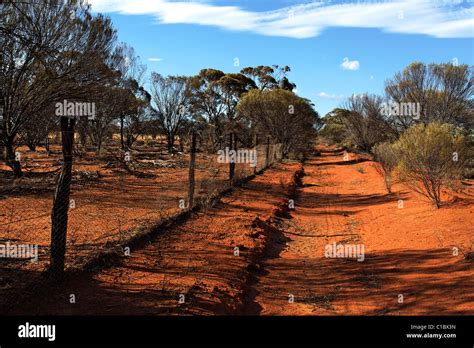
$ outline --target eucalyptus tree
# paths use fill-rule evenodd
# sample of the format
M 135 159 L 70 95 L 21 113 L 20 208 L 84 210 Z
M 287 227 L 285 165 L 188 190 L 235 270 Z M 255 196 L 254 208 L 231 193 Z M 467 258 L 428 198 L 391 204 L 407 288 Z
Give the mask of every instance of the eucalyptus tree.
M 225 133 L 233 130 L 238 120 L 237 106 L 243 94 L 256 87 L 255 82 L 249 77 L 241 73 L 225 73 L 219 70 L 213 69 L 202 69 L 199 74 L 191 79 L 192 94 L 191 111 L 195 118 L 207 121 L 213 131 L 213 135 L 211 139 L 213 149 L 223 144 Z
M 142 64 L 140 57 L 136 53 L 134 48 L 125 43 L 120 43 L 115 47 L 110 64 L 113 68 L 118 70 L 121 75 L 120 82 L 120 86 L 136 97 L 135 101 L 128 104 L 128 107 L 124 107 L 119 115 L 120 123 L 120 135 L 122 151 L 127 147 L 130 148 L 138 136 L 142 134 L 145 128 L 145 122 L 149 116 L 149 105 L 151 97 L 143 86 L 144 82 L 144 77 L 146 70 L 146 66 Z
M 33 115 L 53 105 L 58 106 L 69 101 L 90 103 L 103 87 L 115 84 L 118 76 L 106 63 L 116 38 L 116 33 L 112 26 L 110 19 L 101 15 L 91 16 L 90 7 L 82 1 L 65 1 L 59 0 L 43 2 L 11 2 L 1 7 L 1 41 L 2 51 L 0 64 L 1 78 L 0 99 L 3 103 L 5 129 L 3 133 L 2 140 L 6 148 L 6 161 L 13 168 L 15 176 L 21 176 L 21 167 L 14 155 L 13 145 L 17 135 Z M 54 117 L 59 116 L 62 141 L 63 162 L 55 193 L 51 215 L 52 224 L 51 233 L 51 259 L 49 270 L 52 275 L 61 275 L 64 269 L 73 152 L 72 153 L 76 118 L 57 107 Z
M 208 132 L 212 150 L 216 149 L 222 137 L 222 121 L 225 111 L 225 105 L 223 104 L 218 81 L 225 75 L 222 71 L 214 69 L 204 69 L 199 72 L 199 74 L 191 78 L 190 82 L 191 90 L 191 98 L 190 111 L 194 118 L 199 122 L 208 126 L 207 129 L 202 130 L 203 133 Z
M 138 104 L 138 101 L 134 95 L 127 89 L 116 86 L 105 86 L 100 92 L 96 99 L 95 103 L 97 111 L 93 118 L 89 119 L 87 122 L 87 132 L 96 150 L 97 154 L 100 154 L 106 137 L 111 135 L 112 127 L 113 123 L 123 114 Z
M 152 73 L 151 80 L 151 105 L 153 112 L 153 116 L 158 122 L 162 131 L 166 135 L 169 154 L 173 152 L 175 139 L 176 136 L 184 125 L 186 120 L 189 116 L 190 97 L 189 82 L 189 78 L 182 76 L 171 76 L 165 77 L 157 73 Z
M 414 62 L 386 82 L 385 90 L 387 97 L 397 103 L 418 103 L 421 110 L 419 117 L 414 117 L 400 113 L 393 115 L 393 121 L 400 132 L 404 131 L 417 123 L 427 124 L 433 122 L 448 123 L 468 130 L 474 126 L 474 111 L 473 107 L 474 87 L 474 72 L 472 66 L 448 63 L 427 65 L 420 62 Z
M 9 2 L 1 7 L 1 28 L 0 43 L 2 47 L 0 63 L 0 92 L 3 110 L 4 128 L 1 140 L 5 148 L 5 159 L 17 178 L 22 175 L 20 163 L 15 155 L 14 145 L 17 136 L 33 115 L 37 115 L 57 102 L 67 99 L 90 100 L 91 93 L 105 82 L 104 77 L 111 78 L 113 74 L 104 63 L 104 59 L 112 46 L 115 36 L 110 20 L 100 15 L 93 17 L 84 3 L 76 1 L 49 1 L 45 3 Z
M 58 118 L 50 116 L 55 114 L 54 105 L 51 105 L 47 107 L 35 114 L 30 115 L 29 119 L 19 131 L 19 137 L 20 142 L 26 144 L 30 151 L 36 151 L 38 146 L 42 144 L 45 146 L 47 151 L 49 151 L 49 134 L 58 127 Z
M 337 108 L 332 112 L 343 124 L 352 143 L 359 149 L 370 153 L 372 149 L 377 143 L 396 138 L 396 133 L 387 117 L 383 112 L 383 106 L 384 100 L 381 96 L 364 94 L 365 95 L 353 95 L 343 104 L 341 108 Z
M 310 144 L 314 142 L 316 135 L 316 127 L 320 121 L 319 116 L 309 101 L 296 95 L 290 91 L 278 88 L 270 90 L 252 90 L 244 95 L 238 106 L 238 112 L 244 117 L 248 119 L 255 125 L 257 132 L 269 135 L 277 142 L 282 144 L 283 156 L 288 157 L 291 153 L 300 152 L 304 152 Z
M 257 87 L 262 90 L 269 89 L 274 89 L 279 88 L 291 91 L 297 86 L 288 80 L 287 75 L 292 69 L 288 66 L 284 66 L 274 65 L 272 66 L 267 66 L 247 67 L 241 70 L 241 74 L 252 79 Z

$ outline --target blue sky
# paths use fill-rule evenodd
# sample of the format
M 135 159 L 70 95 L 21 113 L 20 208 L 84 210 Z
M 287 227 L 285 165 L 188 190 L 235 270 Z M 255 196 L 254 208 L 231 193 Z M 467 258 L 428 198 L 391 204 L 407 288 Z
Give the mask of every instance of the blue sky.
M 210 67 L 229 72 L 236 72 L 247 66 L 280 64 L 291 66 L 289 79 L 297 84 L 297 93 L 301 96 L 312 100 L 322 116 L 342 103 L 349 95 L 363 93 L 383 93 L 384 81 L 413 61 L 474 63 L 474 10 L 472 1 L 445 0 L 339 1 L 283 0 L 205 0 L 183 1 L 157 0 L 89 0 L 94 11 L 100 11 L 111 17 L 118 31 L 119 39 L 133 46 L 148 68 L 148 75 L 152 70 L 164 75 L 196 75 L 200 69 Z M 240 65 L 234 66 L 236 57 Z

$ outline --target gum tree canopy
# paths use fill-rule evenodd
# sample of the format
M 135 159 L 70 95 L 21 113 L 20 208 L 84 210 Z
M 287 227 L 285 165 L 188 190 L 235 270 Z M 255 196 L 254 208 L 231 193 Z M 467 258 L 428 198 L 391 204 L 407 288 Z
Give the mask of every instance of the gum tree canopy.
M 89 11 L 89 7 L 75 1 L 50 1 L 46 3 L 9 2 L 0 6 L 0 77 L 0 108 L 3 108 L 4 131 L 0 140 L 5 148 L 5 159 L 17 178 L 22 175 L 21 166 L 15 155 L 14 145 L 18 134 L 24 130 L 28 123 L 33 121 L 53 104 L 63 100 L 90 101 L 95 91 L 115 78 L 115 74 L 104 62 L 115 40 L 116 33 L 112 27 L 110 19 L 100 15 L 93 17 Z
M 314 141 L 316 128 L 315 127 L 319 122 L 319 116 L 309 101 L 296 95 L 290 91 L 278 88 L 271 90 L 252 90 L 244 95 L 238 107 L 238 112 L 244 117 L 253 123 L 259 132 L 270 135 L 277 142 L 283 144 L 283 153 L 286 158 L 291 151 L 297 152 L 303 151 Z

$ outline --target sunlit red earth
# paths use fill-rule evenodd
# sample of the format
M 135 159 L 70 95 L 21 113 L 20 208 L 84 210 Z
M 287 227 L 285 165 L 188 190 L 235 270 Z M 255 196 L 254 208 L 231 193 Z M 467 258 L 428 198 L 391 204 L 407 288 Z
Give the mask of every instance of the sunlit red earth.
M 427 199 L 396 183 L 392 193 L 388 194 L 373 162 L 355 153 L 345 162 L 342 152 L 326 145 L 320 145 L 321 156 L 311 156 L 304 164 L 288 161 L 277 165 L 222 198 L 218 204 L 207 212 L 200 211 L 182 223 L 175 225 L 150 243 L 132 252 L 119 263 L 93 273 L 75 275 L 38 302 L 33 300 L 22 308 L 20 312 L 44 314 L 162 314 L 337 315 L 446 315 L 474 313 L 473 226 L 474 193 L 471 180 L 443 193 L 444 206 L 438 210 Z M 116 205 L 104 206 L 97 197 L 107 193 L 107 180 L 113 180 L 105 175 L 103 190 L 98 182 L 87 191 L 79 191 L 77 197 L 95 196 L 83 213 L 91 217 L 89 231 L 97 239 L 103 238 L 98 226 L 105 225 L 103 209 L 114 209 L 124 219 L 124 224 L 144 214 L 152 220 L 157 218 L 154 206 L 132 200 L 125 210 L 122 203 L 128 199 L 126 193 L 114 192 L 117 198 Z M 363 262 L 346 258 L 325 258 L 325 245 L 333 243 L 364 245 L 365 257 Z M 168 188 L 163 182 L 175 182 L 187 172 L 185 166 L 180 169 L 170 169 L 154 181 L 154 190 L 143 186 L 144 179 L 136 179 L 136 186 L 162 197 Z M 35 200 L 30 205 L 42 205 L 47 215 L 51 194 L 9 197 L 1 201 L 4 205 L 15 200 Z M 42 243 L 48 243 L 48 225 L 45 219 L 44 230 Z M 302 180 L 295 179 L 295 173 L 304 170 Z M 71 293 L 76 296 L 76 304 L 69 303 Z M 288 209 L 290 200 L 295 200 L 295 209 Z

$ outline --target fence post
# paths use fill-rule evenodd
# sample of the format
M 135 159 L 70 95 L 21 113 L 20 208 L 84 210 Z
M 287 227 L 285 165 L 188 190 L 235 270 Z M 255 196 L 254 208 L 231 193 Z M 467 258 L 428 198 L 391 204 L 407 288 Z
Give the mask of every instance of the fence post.
M 3 138 L 4 125 L 3 114 L 3 107 L 4 106 L 0 106 L 0 138 Z M 3 142 L 0 142 L 0 156 L 3 156 L 4 154 Z M 1 104 L 3 105 L 3 103 Z
M 254 138 L 254 146 L 256 157 L 256 164 L 254 168 L 254 175 L 256 175 L 258 170 L 257 171 L 258 163 L 258 148 L 257 150 L 258 144 L 258 135 L 259 134 L 255 133 Z
M 267 168 L 270 164 L 270 157 L 269 159 L 270 151 L 270 136 L 267 136 L 266 154 L 266 163 L 265 167 Z
M 61 172 L 54 196 L 51 217 L 52 222 L 51 235 L 51 246 L 49 272 L 54 278 L 59 276 L 64 272 L 68 218 L 68 213 L 70 201 L 70 189 L 72 178 L 72 169 L 73 153 L 74 135 L 75 119 L 62 116 L 61 121 L 62 149 L 63 155 L 63 163 Z
M 192 209 L 194 205 L 194 201 L 195 181 L 195 171 L 196 149 L 196 132 L 192 130 L 192 136 L 190 154 L 189 175 L 188 200 L 189 208 Z
M 49 134 L 47 134 L 45 138 L 45 148 L 47 152 L 48 156 L 50 156 L 50 143 Z
M 120 116 L 120 130 L 121 148 L 123 152 L 125 150 L 124 135 L 124 115 L 123 112 Z
M 229 167 L 229 177 L 230 183 L 232 186 L 234 178 L 235 174 L 235 160 L 234 162 L 231 158 L 230 160 Z M 229 151 L 235 150 L 235 139 L 234 134 L 232 131 L 229 136 Z

